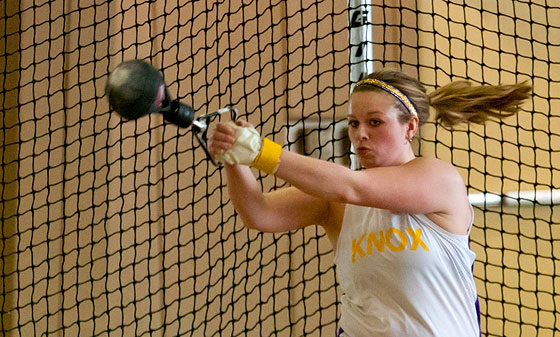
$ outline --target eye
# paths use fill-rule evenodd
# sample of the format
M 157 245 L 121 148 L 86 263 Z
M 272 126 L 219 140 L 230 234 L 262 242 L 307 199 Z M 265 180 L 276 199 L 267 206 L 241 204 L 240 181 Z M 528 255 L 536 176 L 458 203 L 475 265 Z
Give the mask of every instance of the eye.
M 375 126 L 380 125 L 381 123 L 381 121 L 377 119 L 371 119 L 369 122 L 370 125 Z
M 354 120 L 349 120 L 348 122 L 348 126 L 354 128 L 358 126 L 359 125 L 358 121 Z

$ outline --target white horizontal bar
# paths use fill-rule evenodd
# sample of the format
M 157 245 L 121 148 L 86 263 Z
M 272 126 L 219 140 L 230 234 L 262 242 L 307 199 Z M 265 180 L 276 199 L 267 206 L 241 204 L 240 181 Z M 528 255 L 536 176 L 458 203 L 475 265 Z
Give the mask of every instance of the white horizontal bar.
M 480 206 L 493 207 L 498 206 L 501 204 L 502 200 L 501 196 L 496 194 L 490 193 L 475 193 L 473 194 L 469 194 L 468 196 L 470 203 L 474 206 Z
M 534 204 L 549 205 L 560 204 L 560 190 L 538 190 L 536 191 L 526 191 L 510 192 L 505 195 L 503 199 L 506 206 L 529 205 Z
M 492 193 L 473 193 L 468 195 L 469 200 L 473 206 L 495 207 L 502 204 L 509 207 L 521 205 L 522 206 L 527 206 L 536 204 L 543 205 L 553 205 L 560 204 L 560 190 L 554 189 L 549 190 L 523 191 L 508 192 L 504 195 L 500 195 Z

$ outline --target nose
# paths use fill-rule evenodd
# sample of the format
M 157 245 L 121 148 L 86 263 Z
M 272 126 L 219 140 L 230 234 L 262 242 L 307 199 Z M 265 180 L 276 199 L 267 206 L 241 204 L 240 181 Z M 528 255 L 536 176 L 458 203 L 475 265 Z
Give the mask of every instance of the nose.
M 356 131 L 356 138 L 360 140 L 365 140 L 369 138 L 366 128 L 366 127 L 361 124 L 356 128 L 355 133 Z

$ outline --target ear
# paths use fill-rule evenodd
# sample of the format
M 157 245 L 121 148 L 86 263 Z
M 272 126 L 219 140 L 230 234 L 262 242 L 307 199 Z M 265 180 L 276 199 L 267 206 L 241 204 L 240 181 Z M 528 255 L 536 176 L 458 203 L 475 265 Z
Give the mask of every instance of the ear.
M 412 140 L 416 133 L 417 133 L 419 125 L 419 118 L 416 116 L 412 116 L 410 120 L 407 123 L 406 137 L 409 141 Z

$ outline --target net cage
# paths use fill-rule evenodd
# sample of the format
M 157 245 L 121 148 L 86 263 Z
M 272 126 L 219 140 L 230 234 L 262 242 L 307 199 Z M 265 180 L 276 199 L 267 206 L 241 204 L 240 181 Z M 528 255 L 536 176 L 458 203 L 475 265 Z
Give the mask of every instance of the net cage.
M 126 123 L 110 111 L 104 90 L 109 72 L 126 59 L 145 59 L 162 72 L 171 95 L 194 107 L 197 115 L 232 105 L 262 133 L 291 150 L 344 165 L 351 165 L 350 147 L 346 132 L 347 103 L 355 69 L 399 69 L 419 79 L 430 91 L 459 78 L 482 84 L 530 82 L 534 94 L 517 116 L 479 126 L 465 126 L 452 131 L 429 121 L 414 144 L 417 152 L 453 163 L 462 174 L 476 212 L 470 247 L 477 253 L 474 272 L 481 308 L 481 332 L 488 336 L 560 336 L 559 295 L 560 217 L 559 213 L 560 159 L 560 3 L 556 1 L 445 1 L 371 0 L 358 13 L 345 1 L 197 1 L 7 0 L 0 2 L 0 67 L 2 114 L 1 179 L 1 330 L 5 336 L 271 336 L 327 336 L 336 334 L 340 293 L 334 272 L 332 247 L 320 226 L 276 235 L 245 229 L 228 198 L 224 171 L 210 163 L 190 130 L 175 127 L 156 114 Z M 254 172 L 264 192 L 286 186 L 283 181 Z M 352 25 L 365 28 L 367 39 L 356 44 L 350 37 Z

